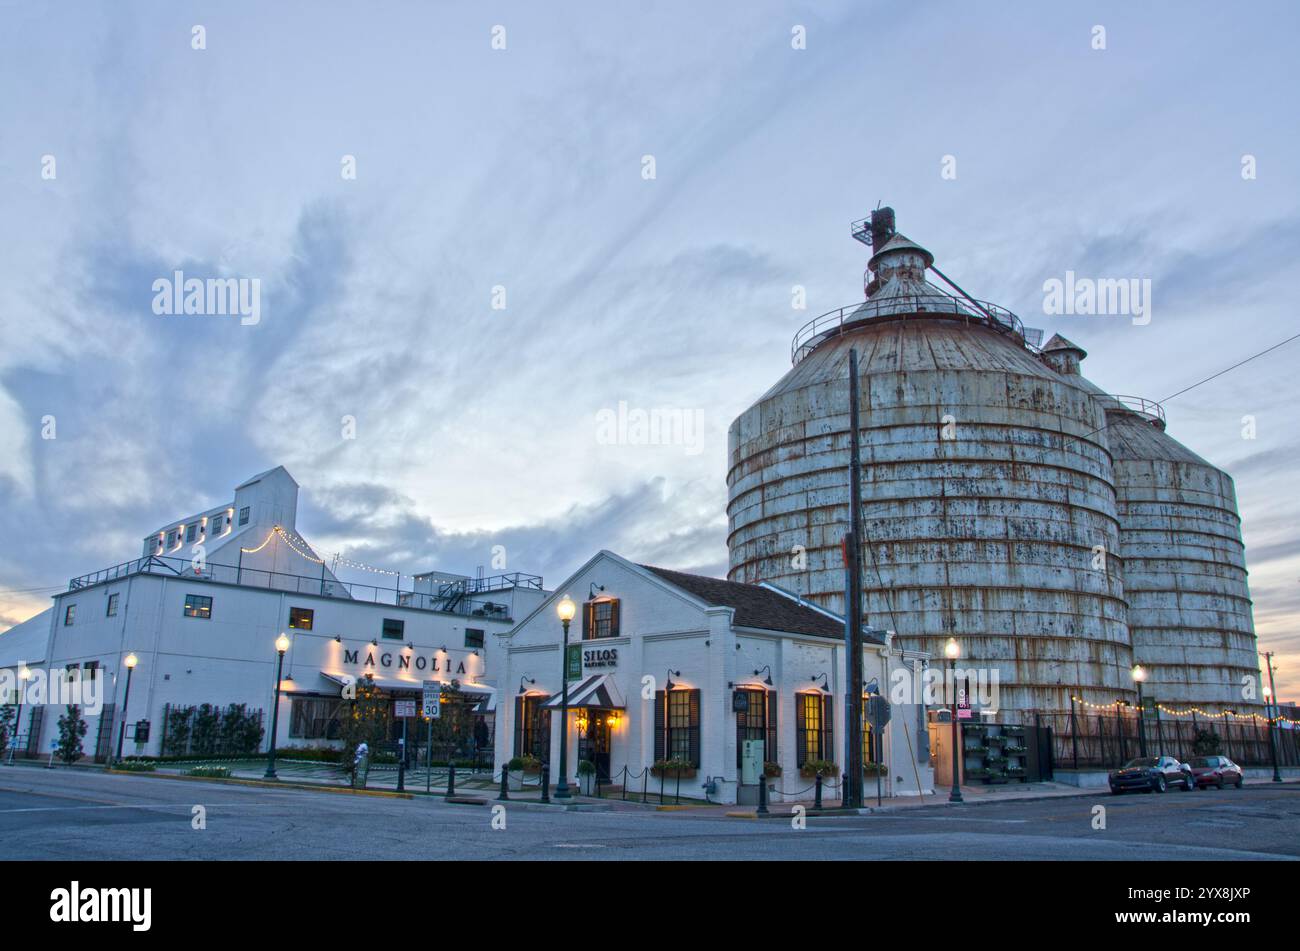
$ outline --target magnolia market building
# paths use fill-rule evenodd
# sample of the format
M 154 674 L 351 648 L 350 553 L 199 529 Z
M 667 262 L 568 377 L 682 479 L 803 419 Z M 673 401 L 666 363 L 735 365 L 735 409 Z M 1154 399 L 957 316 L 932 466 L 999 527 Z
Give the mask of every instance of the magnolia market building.
M 568 783 L 574 784 L 579 761 L 590 776 L 618 788 L 658 790 L 661 776 L 684 796 L 728 803 L 756 801 L 764 773 L 774 802 L 811 799 L 815 764 L 844 764 L 845 649 L 843 619 L 774 586 L 739 583 L 636 564 L 602 550 L 504 637 L 496 738 L 496 769 L 527 756 L 542 762 L 551 785 L 559 781 L 559 743 L 567 743 Z M 924 703 L 892 703 L 888 722 L 874 736 L 868 722 L 864 731 L 864 761 L 871 764 L 867 793 L 875 792 L 874 772 L 881 771 L 884 796 L 931 794 L 933 778 Z M 891 636 L 868 632 L 864 649 L 864 694 L 886 692 L 886 685 L 921 681 L 927 660 L 924 655 L 891 647 Z M 562 659 L 563 627 L 555 609 L 565 593 L 578 603 L 567 658 Z M 569 680 L 567 730 L 561 730 L 562 675 Z M 825 796 L 838 799 L 839 772 L 827 770 Z
M 546 596 L 541 577 L 519 573 L 474 577 L 436 572 L 416 576 L 411 590 L 403 590 L 398 576 L 387 586 L 343 582 L 294 528 L 297 486 L 281 467 L 241 484 L 232 503 L 170 524 L 145 538 L 145 556 L 73 579 L 48 610 L 0 636 L 0 663 L 23 689 L 3 699 L 19 702 L 16 747 L 21 756 L 49 753 L 68 697 L 53 697 L 52 682 L 81 679 L 85 756 L 102 762 L 117 756 L 151 756 L 264 751 L 269 748 L 277 669 L 282 670 L 276 747 L 338 747 L 338 708 L 348 685 L 365 677 L 390 701 L 389 740 L 396 741 L 405 722 L 415 752 L 422 721 L 418 716 L 398 716 L 398 701 L 418 699 L 427 680 L 453 687 L 471 726 L 447 754 L 491 758 L 496 696 L 493 672 L 502 635 Z M 275 643 L 282 633 L 289 638 L 282 668 Z

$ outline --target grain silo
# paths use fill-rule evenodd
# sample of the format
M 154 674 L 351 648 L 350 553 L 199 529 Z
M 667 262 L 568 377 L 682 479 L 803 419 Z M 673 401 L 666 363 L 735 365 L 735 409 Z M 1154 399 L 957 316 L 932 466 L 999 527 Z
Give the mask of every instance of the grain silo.
M 848 522 L 848 355 L 851 347 L 860 353 L 864 589 L 868 624 L 896 631 L 903 645 L 940 656 L 950 635 L 960 639 L 967 664 L 998 670 L 1001 708 L 1008 714 L 1068 708 L 1071 692 L 1098 704 L 1134 698 L 1119 543 L 1119 525 L 1103 407 L 1027 347 L 1021 322 L 1004 308 L 947 291 L 927 280 L 932 254 L 894 231 L 892 210 L 882 209 L 854 227 L 854 236 L 875 248 L 865 302 L 818 317 L 795 335 L 791 370 L 731 425 L 729 436 L 729 577 L 736 581 L 774 581 L 838 612 L 844 607 L 841 541 Z M 1112 554 L 1095 568 L 1097 545 Z
M 1258 704 L 1260 677 L 1239 514 L 1232 478 L 1167 434 L 1164 410 L 1158 403 L 1134 397 L 1110 395 L 1079 374 L 1079 363 L 1087 354 L 1075 344 L 1057 335 L 1043 347 L 1044 360 L 1094 394 L 1106 413 L 1108 442 L 1113 456 L 1129 627 L 1135 661 L 1147 670 L 1146 696 L 1180 707 L 1193 706 L 1218 712 L 1226 708 L 1248 713 L 1250 704 L 1243 696 L 1244 678 L 1250 678 Z

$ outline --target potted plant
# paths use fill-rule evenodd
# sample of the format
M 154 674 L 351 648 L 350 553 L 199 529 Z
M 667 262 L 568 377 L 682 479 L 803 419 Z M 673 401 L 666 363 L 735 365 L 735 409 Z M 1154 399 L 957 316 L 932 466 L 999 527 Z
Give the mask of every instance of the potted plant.
M 668 779 L 685 778 L 693 778 L 696 774 L 696 766 L 690 761 L 683 758 L 669 758 L 656 761 L 650 769 L 653 776 L 663 776 Z
M 874 776 L 879 775 L 883 776 L 888 775 L 888 769 L 886 765 L 882 763 L 867 762 L 863 764 L 863 771 L 865 776 Z
M 801 777 L 812 778 L 820 775 L 823 779 L 836 777 L 839 773 L 838 766 L 831 760 L 807 760 L 800 768 Z
M 576 770 L 580 785 L 582 795 L 589 796 L 594 795 L 595 791 L 596 767 L 592 761 L 584 759 L 577 763 Z
M 772 761 L 765 761 L 763 765 L 763 776 L 767 778 L 780 778 L 783 774 L 783 769 L 780 763 Z
M 525 768 L 530 757 L 517 756 L 510 759 L 506 766 L 508 789 L 512 791 L 522 791 L 523 783 Z

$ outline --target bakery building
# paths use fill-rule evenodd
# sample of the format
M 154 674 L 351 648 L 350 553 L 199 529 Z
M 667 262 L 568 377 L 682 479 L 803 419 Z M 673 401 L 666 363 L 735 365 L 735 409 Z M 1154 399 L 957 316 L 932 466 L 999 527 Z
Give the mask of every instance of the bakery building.
M 739 583 L 636 564 L 608 551 L 600 551 L 500 639 L 495 766 L 499 769 L 516 756 L 533 756 L 546 764 L 551 785 L 558 781 L 559 743 L 567 743 L 568 782 L 573 785 L 579 761 L 590 761 L 603 782 L 640 788 L 642 771 L 669 760 L 684 765 L 681 795 L 727 803 L 755 801 L 765 763 L 774 802 L 807 799 L 814 780 L 804 775 L 813 762 L 844 764 L 845 649 L 843 619 L 773 585 Z M 885 766 L 883 784 L 885 796 L 929 794 L 933 786 L 925 708 L 920 703 L 894 703 L 880 735 L 864 735 L 864 761 Z M 921 680 L 927 657 L 893 647 L 889 634 L 866 632 L 863 694 L 888 694 L 888 685 Z M 576 603 L 567 664 L 562 651 L 563 629 L 555 608 L 566 594 Z M 562 676 L 569 681 L 567 730 L 561 730 Z M 836 799 L 837 778 L 825 794 Z

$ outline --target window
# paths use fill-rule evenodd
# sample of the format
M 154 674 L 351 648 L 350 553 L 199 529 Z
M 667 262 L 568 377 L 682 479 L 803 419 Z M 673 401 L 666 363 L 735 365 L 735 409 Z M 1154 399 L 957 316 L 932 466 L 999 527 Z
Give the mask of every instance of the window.
M 545 762 L 550 762 L 550 711 L 542 706 L 550 697 L 542 695 L 529 695 L 516 697 L 514 756 L 532 755 Z
M 178 541 L 178 531 L 174 529 L 167 532 L 166 543 L 166 547 L 170 549 L 175 547 Z
M 77 679 L 79 675 L 80 667 L 79 663 L 66 664 L 64 670 L 64 681 L 70 683 Z
M 289 627 L 293 629 L 304 630 L 308 631 L 312 630 L 314 618 L 314 611 L 310 609 L 291 607 L 289 615 Z
M 619 635 L 619 600 L 610 598 L 587 602 L 584 606 L 582 639 L 589 639 L 615 637 Z
M 655 697 L 655 760 L 684 759 L 698 768 L 700 761 L 700 690 L 683 688 L 669 691 L 657 691 Z
M 760 689 L 742 689 L 735 692 L 746 696 L 746 707 L 744 711 L 736 710 L 737 748 L 737 768 L 741 766 L 744 740 L 764 741 L 764 762 L 778 762 L 777 729 L 777 692 Z
M 250 514 L 250 507 L 247 506 L 240 508 L 238 525 L 242 526 L 248 523 Z
M 810 760 L 831 760 L 833 755 L 833 718 L 832 714 L 833 702 L 831 697 L 820 693 L 804 693 L 795 696 L 798 721 L 796 732 L 796 754 L 797 766 L 802 767 Z
M 100 662 L 98 660 L 85 662 L 83 670 L 83 677 L 88 680 L 94 677 L 98 671 L 100 666 Z
M 209 534 L 212 535 L 220 534 L 223 516 L 217 515 L 212 517 L 209 524 Z
M 464 644 L 466 648 L 483 648 L 485 639 L 485 631 L 481 629 L 465 628 L 465 635 Z
M 106 616 L 112 617 L 117 615 L 120 596 L 120 593 L 113 593 L 108 596 L 106 610 Z
M 70 626 L 75 622 L 76 608 L 76 603 L 65 606 L 64 626 Z
M 187 594 L 183 613 L 187 617 L 210 619 L 212 606 L 212 598 L 194 594 Z
M 389 639 L 402 639 L 404 636 L 404 620 L 384 618 L 382 624 L 382 637 Z
M 340 701 L 332 698 L 294 697 L 292 703 L 290 717 L 289 734 L 290 738 L 315 739 L 338 739 L 340 735 L 340 727 L 338 716 Z
M 198 528 L 197 524 L 190 524 L 187 528 L 185 537 L 187 542 L 193 542 L 196 537 Z

